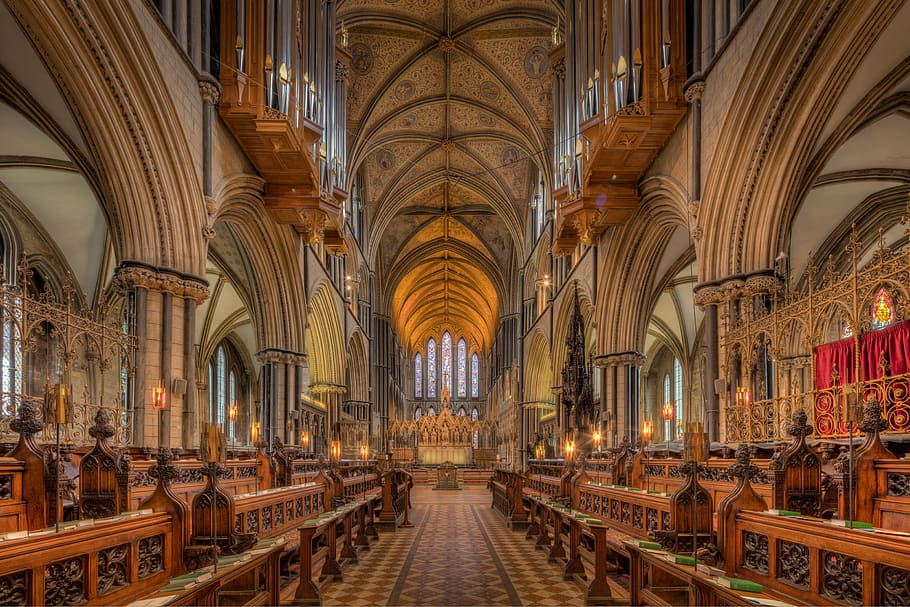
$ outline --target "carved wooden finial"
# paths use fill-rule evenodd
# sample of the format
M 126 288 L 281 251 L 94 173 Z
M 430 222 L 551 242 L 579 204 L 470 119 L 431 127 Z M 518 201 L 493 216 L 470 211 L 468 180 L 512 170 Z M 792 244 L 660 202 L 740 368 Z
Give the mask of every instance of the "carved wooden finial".
M 178 469 L 173 463 L 174 457 L 171 448 L 163 446 L 158 449 L 156 460 L 156 464 L 151 465 L 148 472 L 151 477 L 157 479 L 162 485 L 169 485 L 178 475 Z
M 14 431 L 27 438 L 31 438 L 40 432 L 43 428 L 42 414 L 39 408 L 29 401 L 24 401 L 20 403 L 16 417 L 10 424 L 10 428 Z
M 880 432 L 888 429 L 888 422 L 881 417 L 881 406 L 878 400 L 873 396 L 866 401 L 863 407 L 863 414 L 859 429 L 865 433 Z
M 808 423 L 808 416 L 804 409 L 797 409 L 797 411 L 793 414 L 791 422 L 787 426 L 787 431 L 789 435 L 795 438 L 805 437 L 811 434 L 814 430 L 811 424 Z
M 735 463 L 729 466 L 728 470 L 734 478 L 742 478 L 748 480 L 755 478 L 759 472 L 759 468 L 751 463 L 751 446 L 746 443 L 740 443 L 735 455 Z
M 111 412 L 106 409 L 100 408 L 97 412 L 94 418 L 94 424 L 89 429 L 89 435 L 99 441 L 104 442 L 111 438 L 115 435 L 115 429 L 112 423 L 112 419 Z

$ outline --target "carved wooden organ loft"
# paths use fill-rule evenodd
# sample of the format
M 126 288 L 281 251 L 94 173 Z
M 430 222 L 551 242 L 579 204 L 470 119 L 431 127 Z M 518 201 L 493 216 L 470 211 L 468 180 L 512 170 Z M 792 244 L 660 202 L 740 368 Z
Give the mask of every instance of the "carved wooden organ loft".
M 600 3 L 580 1 L 573 3 L 576 17 L 567 19 L 565 42 L 559 40 L 558 31 L 554 31 L 554 43 L 559 43 L 550 54 L 555 76 L 554 170 L 555 174 L 556 230 L 553 246 L 554 254 L 570 254 L 579 243 L 590 244 L 610 225 L 622 225 L 633 215 L 640 202 L 638 182 L 686 112 L 683 85 L 686 79 L 685 24 L 684 4 L 681 0 L 635 1 L 610 0 Z
M 301 15 L 294 15 L 294 3 L 267 3 L 262 0 L 243 0 L 222 4 L 220 83 L 223 89 L 219 106 L 221 115 L 244 151 L 266 182 L 264 199 L 267 209 L 279 223 L 292 225 L 310 243 L 324 242 L 329 251 L 344 250 L 343 224 L 344 206 L 348 194 L 345 190 L 346 132 L 346 76 L 351 58 L 343 47 L 336 47 L 334 4 L 313 0 L 303 0 Z

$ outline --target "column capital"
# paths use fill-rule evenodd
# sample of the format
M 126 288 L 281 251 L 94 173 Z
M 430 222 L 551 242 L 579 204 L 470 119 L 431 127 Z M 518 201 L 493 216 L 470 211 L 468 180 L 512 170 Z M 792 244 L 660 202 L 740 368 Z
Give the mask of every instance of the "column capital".
M 209 296 L 209 283 L 203 278 L 180 273 L 175 270 L 156 267 L 136 261 L 125 261 L 118 265 L 114 272 L 113 284 L 119 291 L 127 291 L 136 288 L 143 288 L 150 291 L 166 292 L 178 297 L 193 300 L 198 304 L 204 302 Z
M 594 365 L 601 368 L 624 365 L 630 365 L 640 367 L 646 362 L 646 356 L 642 353 L 634 351 L 629 351 L 595 356 L 593 359 Z
M 692 103 L 701 99 L 705 89 L 705 80 L 696 80 L 689 85 L 684 92 L 685 99 L 688 103 Z
M 256 353 L 256 359 L 260 364 L 279 363 L 299 365 L 304 365 L 307 361 L 307 355 L 285 350 L 273 348 L 267 348 Z
M 217 105 L 220 99 L 221 91 L 220 83 L 213 77 L 208 74 L 202 74 L 198 80 L 198 84 L 202 100 L 213 105 Z

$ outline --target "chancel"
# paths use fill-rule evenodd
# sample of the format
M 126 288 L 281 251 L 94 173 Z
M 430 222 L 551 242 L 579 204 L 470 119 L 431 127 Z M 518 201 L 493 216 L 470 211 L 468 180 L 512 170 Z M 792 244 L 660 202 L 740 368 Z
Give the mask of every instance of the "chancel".
M 0 0 L 0 605 L 910 605 L 910 129 L 910 0 Z

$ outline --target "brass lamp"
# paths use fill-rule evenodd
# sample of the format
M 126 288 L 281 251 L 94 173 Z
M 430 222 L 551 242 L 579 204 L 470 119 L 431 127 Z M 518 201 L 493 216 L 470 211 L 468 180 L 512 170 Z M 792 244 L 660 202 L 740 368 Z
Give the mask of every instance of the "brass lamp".
M 167 402 L 167 394 L 165 389 L 161 380 L 159 380 L 156 385 L 152 388 L 151 403 L 154 408 L 160 411 L 166 410 Z

